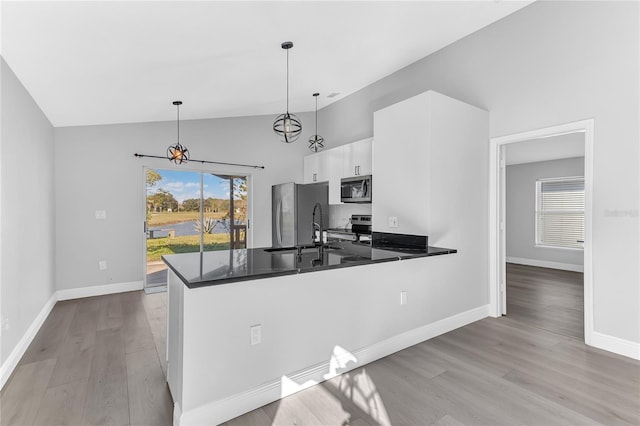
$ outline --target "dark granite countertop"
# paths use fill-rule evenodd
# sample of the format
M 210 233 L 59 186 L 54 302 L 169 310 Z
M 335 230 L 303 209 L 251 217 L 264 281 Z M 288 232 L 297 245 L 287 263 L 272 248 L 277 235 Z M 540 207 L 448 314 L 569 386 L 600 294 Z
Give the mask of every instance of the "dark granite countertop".
M 161 256 L 168 267 L 180 277 L 187 287 L 192 288 L 302 273 L 383 262 L 455 253 L 457 250 L 429 246 L 421 249 L 391 250 L 376 248 L 356 242 L 336 242 L 330 244 L 333 248 L 325 249 L 320 257 L 317 250 L 312 248 L 306 249 L 299 257 L 295 249 L 274 251 L 268 248 L 242 249 L 178 254 Z

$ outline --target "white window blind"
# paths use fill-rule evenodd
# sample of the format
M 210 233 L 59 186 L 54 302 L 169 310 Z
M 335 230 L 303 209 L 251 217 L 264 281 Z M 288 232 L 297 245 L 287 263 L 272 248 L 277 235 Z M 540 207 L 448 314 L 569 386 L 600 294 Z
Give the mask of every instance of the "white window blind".
M 544 179 L 536 181 L 536 244 L 540 245 L 573 248 L 583 248 L 584 234 L 584 177 L 573 177 L 572 178 Z

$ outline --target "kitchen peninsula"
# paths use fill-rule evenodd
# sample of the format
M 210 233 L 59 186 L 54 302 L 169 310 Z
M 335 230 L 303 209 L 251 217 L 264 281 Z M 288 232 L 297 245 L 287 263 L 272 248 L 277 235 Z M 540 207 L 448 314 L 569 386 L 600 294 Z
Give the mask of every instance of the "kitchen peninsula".
M 163 256 L 165 262 L 171 270 L 190 289 L 206 286 L 225 284 L 234 282 L 312 272 L 323 270 L 393 261 L 446 254 L 456 253 L 456 250 L 429 246 L 422 248 L 400 247 L 393 249 L 373 248 L 369 245 L 352 242 L 334 242 L 319 248 L 312 245 L 303 247 L 299 251 L 294 248 L 264 248 L 233 250 L 214 251 Z
M 174 424 L 217 424 L 299 390 L 414 344 L 414 338 L 397 338 L 398 334 L 424 323 L 419 317 L 421 292 L 412 290 L 415 285 L 428 286 L 429 280 L 419 283 L 409 277 L 424 268 L 445 266 L 455 250 L 432 247 L 409 247 L 387 250 L 351 242 L 329 244 L 321 253 L 314 247 L 284 250 L 259 248 L 170 255 L 162 257 L 169 267 L 168 371 L 167 378 L 175 404 Z
M 477 159 L 487 155 L 488 112 L 433 91 L 428 91 L 373 112 L 373 144 L 372 247 L 345 242 L 335 244 L 320 253 L 314 248 L 287 251 L 255 249 L 164 256 L 168 266 L 168 362 L 167 379 L 174 402 L 174 425 L 218 424 L 278 399 L 421 342 L 489 316 L 487 240 L 488 211 L 487 196 L 488 167 Z M 427 248 L 426 234 L 435 246 L 453 247 L 457 250 Z M 351 391 L 369 395 L 372 389 L 356 389 Z M 397 171 L 397 164 L 403 164 L 402 174 Z

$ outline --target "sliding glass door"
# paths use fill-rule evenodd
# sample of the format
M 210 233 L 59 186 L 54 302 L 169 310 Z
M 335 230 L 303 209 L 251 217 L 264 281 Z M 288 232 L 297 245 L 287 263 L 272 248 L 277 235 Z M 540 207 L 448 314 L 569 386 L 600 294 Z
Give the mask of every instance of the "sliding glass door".
M 166 287 L 166 266 L 161 259 L 162 255 L 180 253 L 247 248 L 247 232 L 248 180 L 247 176 L 230 175 L 202 172 L 153 169 L 149 168 L 145 170 L 146 188 L 145 265 L 145 292 L 163 291 Z

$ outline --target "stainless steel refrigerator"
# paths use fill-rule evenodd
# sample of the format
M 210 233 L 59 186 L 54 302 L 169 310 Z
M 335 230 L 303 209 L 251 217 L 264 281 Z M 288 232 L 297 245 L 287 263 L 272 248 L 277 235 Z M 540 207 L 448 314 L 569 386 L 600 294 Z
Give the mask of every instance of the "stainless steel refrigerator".
M 327 230 L 329 222 L 328 195 L 328 183 L 306 184 L 286 183 L 272 186 L 272 247 L 292 247 L 298 245 L 311 244 L 313 232 L 312 219 L 313 210 L 316 203 L 321 204 L 322 216 L 322 229 Z M 316 214 L 316 222 L 321 221 L 317 209 Z

